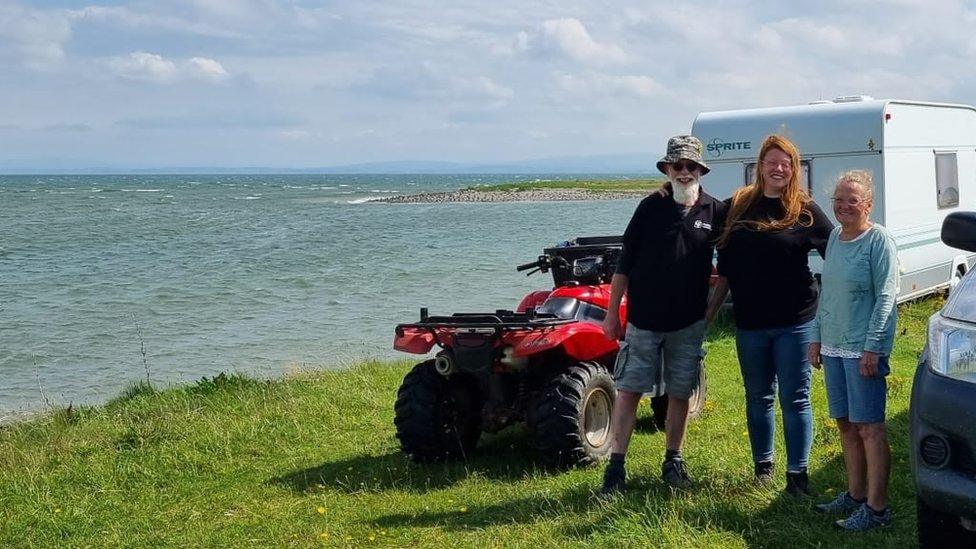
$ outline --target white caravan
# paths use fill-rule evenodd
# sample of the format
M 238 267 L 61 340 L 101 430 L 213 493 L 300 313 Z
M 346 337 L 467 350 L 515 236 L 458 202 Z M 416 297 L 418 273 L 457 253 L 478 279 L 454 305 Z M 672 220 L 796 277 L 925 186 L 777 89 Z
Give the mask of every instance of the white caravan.
M 862 95 L 796 106 L 699 113 L 691 130 L 705 145 L 704 159 L 712 171 L 702 182 L 709 193 L 719 198 L 728 198 L 735 189 L 753 180 L 756 159 L 763 137 L 776 132 L 796 143 L 802 155 L 802 183 L 834 222 L 829 195 L 838 176 L 850 169 L 871 170 L 875 185 L 873 220 L 887 227 L 896 239 L 901 272 L 899 302 L 954 285 L 975 261 L 976 254 L 964 255 L 940 242 L 942 220 L 949 212 L 976 209 L 976 110 L 972 106 L 897 100 L 876 100 Z M 818 272 L 821 264 L 818 257 L 810 265 Z

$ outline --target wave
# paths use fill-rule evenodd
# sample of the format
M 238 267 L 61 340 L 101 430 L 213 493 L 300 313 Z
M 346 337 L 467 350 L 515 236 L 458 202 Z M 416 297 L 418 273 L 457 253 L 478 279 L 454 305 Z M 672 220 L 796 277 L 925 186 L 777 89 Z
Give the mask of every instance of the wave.
M 381 197 L 366 197 L 358 199 L 346 201 L 345 203 L 350 204 L 361 204 L 384 199 Z M 339 200 L 335 203 L 341 203 Z

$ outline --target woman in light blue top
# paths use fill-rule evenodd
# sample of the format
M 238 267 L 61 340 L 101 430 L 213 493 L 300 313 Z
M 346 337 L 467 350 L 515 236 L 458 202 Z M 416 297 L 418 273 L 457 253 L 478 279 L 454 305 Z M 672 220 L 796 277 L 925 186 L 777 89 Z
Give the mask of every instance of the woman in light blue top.
M 885 426 L 886 376 L 889 372 L 888 358 L 891 351 L 896 323 L 898 283 L 897 251 L 893 238 L 885 228 L 868 220 L 873 204 L 873 186 L 870 172 L 855 169 L 840 176 L 832 198 L 834 214 L 840 224 L 829 236 L 822 275 L 822 294 L 812 329 L 812 342 L 809 351 L 811 364 L 824 368 L 830 416 L 836 420 L 840 432 L 849 489 L 831 502 L 816 505 L 819 511 L 835 514 L 849 514 L 848 518 L 835 521 L 837 526 L 849 530 L 860 531 L 890 524 L 891 512 L 887 504 L 887 486 L 890 468 L 890 449 Z

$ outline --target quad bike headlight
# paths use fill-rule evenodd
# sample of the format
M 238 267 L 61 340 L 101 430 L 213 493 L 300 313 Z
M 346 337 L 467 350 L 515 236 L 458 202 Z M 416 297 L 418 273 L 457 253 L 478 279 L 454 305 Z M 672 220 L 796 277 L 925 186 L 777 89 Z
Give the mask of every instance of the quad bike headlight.
M 946 319 L 939 313 L 930 316 L 928 331 L 929 368 L 936 373 L 951 378 L 976 384 L 976 326 L 969 324 Z

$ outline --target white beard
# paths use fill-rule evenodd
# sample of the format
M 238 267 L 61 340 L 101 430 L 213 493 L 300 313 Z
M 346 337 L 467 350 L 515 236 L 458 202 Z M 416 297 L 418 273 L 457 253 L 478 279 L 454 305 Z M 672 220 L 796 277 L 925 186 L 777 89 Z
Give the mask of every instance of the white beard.
M 672 194 L 673 198 L 676 203 L 684 205 L 692 205 L 697 200 L 700 190 L 700 184 L 697 182 L 686 185 L 672 181 L 671 180 Z

